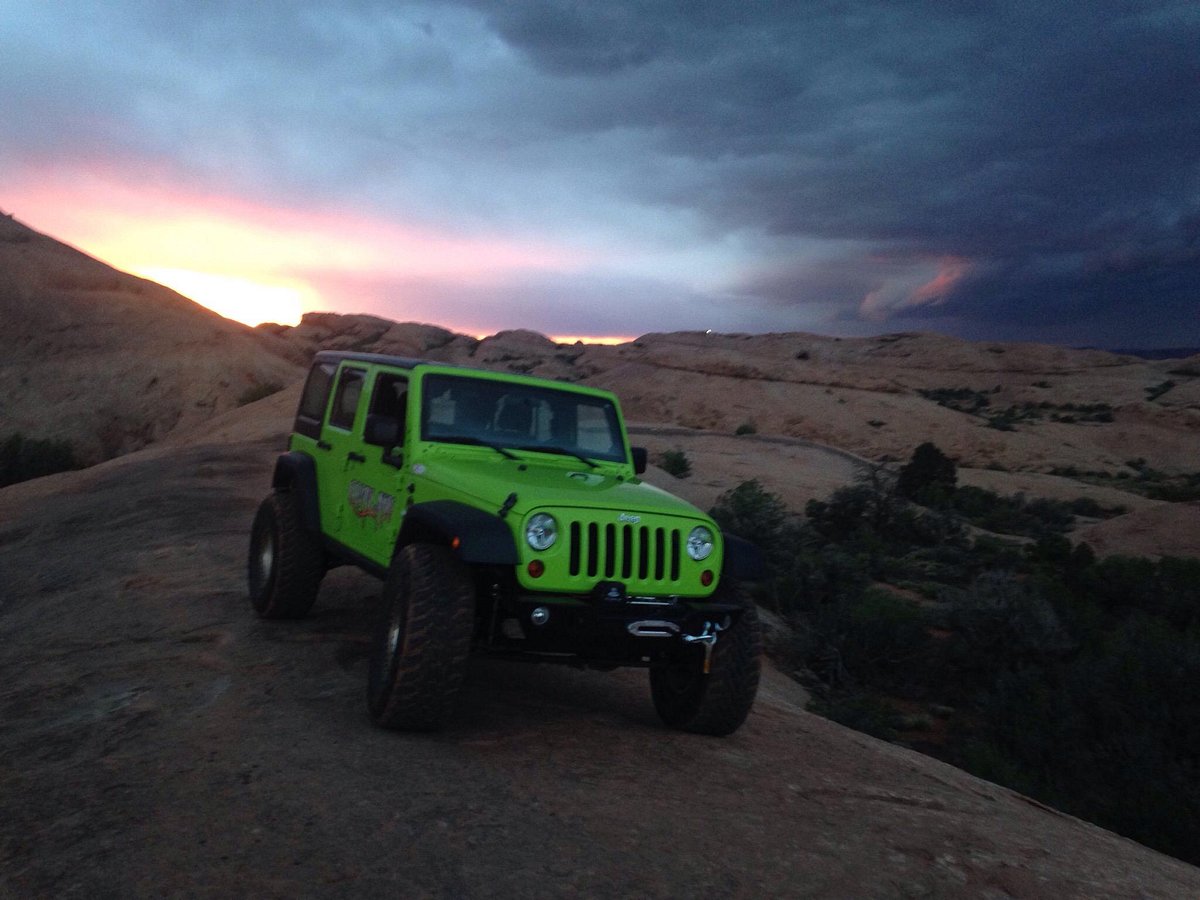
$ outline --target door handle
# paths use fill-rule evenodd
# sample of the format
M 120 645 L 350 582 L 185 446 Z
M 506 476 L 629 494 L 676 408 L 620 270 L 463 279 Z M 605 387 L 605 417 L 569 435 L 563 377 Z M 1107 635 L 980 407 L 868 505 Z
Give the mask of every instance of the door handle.
M 332 445 L 327 442 L 323 440 L 319 440 L 316 445 L 318 449 L 327 451 L 332 449 Z
M 347 460 L 356 462 L 365 463 L 367 458 L 363 455 L 356 452 L 349 452 L 347 455 Z

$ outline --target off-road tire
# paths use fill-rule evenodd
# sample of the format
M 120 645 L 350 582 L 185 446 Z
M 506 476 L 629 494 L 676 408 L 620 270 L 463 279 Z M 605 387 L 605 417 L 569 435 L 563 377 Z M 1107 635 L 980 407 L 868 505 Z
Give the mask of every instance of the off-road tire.
M 302 525 L 298 496 L 289 491 L 276 491 L 269 495 L 259 507 L 252 526 L 248 558 L 249 599 L 258 615 L 266 619 L 298 619 L 306 616 L 315 601 L 325 571 L 324 554 L 319 542 Z
M 650 668 L 650 682 L 653 701 L 659 716 L 669 726 L 693 733 L 721 736 L 730 734 L 738 729 L 747 717 L 756 696 L 760 676 L 762 640 L 756 606 L 726 579 L 713 599 L 737 603 L 744 608 L 736 623 L 727 631 L 721 632 L 712 652 L 710 674 L 703 673 L 704 647 L 697 644 L 680 646 L 665 660 Z
M 385 727 L 413 731 L 433 731 L 443 726 L 450 717 L 466 672 L 474 623 L 475 589 L 469 568 L 454 557 L 449 547 L 415 542 L 402 548 L 395 556 L 383 586 L 381 614 L 373 642 L 369 666 L 368 705 L 373 722 Z

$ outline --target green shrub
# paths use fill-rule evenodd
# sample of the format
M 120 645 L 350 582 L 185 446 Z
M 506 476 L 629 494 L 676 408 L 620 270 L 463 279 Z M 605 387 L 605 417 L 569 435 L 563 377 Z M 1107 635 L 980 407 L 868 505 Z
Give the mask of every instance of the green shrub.
M 938 501 L 942 499 L 955 489 L 957 478 L 956 464 L 931 442 L 925 442 L 918 446 L 914 451 L 910 461 L 899 472 L 896 484 L 897 491 L 904 497 L 921 502 L 921 497 L 928 501 L 935 501 L 930 505 L 938 505 Z
M 63 471 L 79 469 L 84 466 L 77 456 L 71 442 L 66 440 L 25 438 L 21 433 L 14 433 L 0 444 L 0 487 Z
M 956 488 L 946 511 L 918 512 L 902 498 L 885 470 L 874 469 L 823 501 L 810 502 L 806 523 L 789 519 L 775 497 L 741 486 L 739 510 L 752 521 L 764 509 L 771 575 L 762 593 L 792 626 L 787 665 L 807 671 L 814 698 L 810 709 L 848 726 L 888 740 L 907 727 L 888 700 L 899 697 L 958 708 L 943 742 L 930 742 L 925 749 L 979 774 L 1191 862 L 1200 861 L 1200 801 L 1194 787 L 1200 761 L 1200 634 L 1200 559 L 1097 558 L 1088 545 L 1073 546 L 1060 532 L 1075 514 L 1112 514 L 1089 500 L 1063 502 L 1004 497 L 973 487 Z M 957 516 L 1037 538 L 1023 544 L 984 534 L 968 545 Z M 1139 460 L 1139 485 L 1200 484 L 1200 477 L 1155 474 Z
M 969 414 L 977 414 L 982 410 L 990 405 L 990 399 L 987 392 L 964 388 L 957 388 L 918 389 L 918 394 L 944 407 Z
M 894 740 L 896 736 L 894 724 L 897 717 L 896 712 L 891 706 L 872 692 L 861 690 L 831 691 L 828 695 L 813 702 L 810 707 L 812 711 L 841 725 L 886 741 Z
M 765 490 L 757 478 L 742 483 L 719 497 L 709 513 L 723 530 L 752 540 L 765 550 L 770 552 L 778 543 L 788 514 L 785 504 L 778 496 Z
M 1176 383 L 1172 380 L 1167 380 L 1159 384 L 1145 389 L 1147 402 L 1153 402 L 1176 386 Z
M 1200 820 L 1200 797 L 1194 789 L 1200 743 L 1200 698 L 1193 688 L 1200 676 L 1200 638 L 1180 633 L 1151 618 L 1138 615 L 1102 635 L 1068 659 L 1054 665 L 1005 671 L 979 696 L 973 728 L 960 759 L 971 770 L 1192 863 L 1200 860 L 1196 823 Z
M 691 463 L 685 452 L 679 449 L 665 450 L 659 457 L 659 467 L 675 478 L 687 478 L 691 473 Z
M 1079 497 L 1068 504 L 1070 510 L 1074 515 L 1092 518 L 1108 519 L 1124 514 L 1128 510 L 1123 506 L 1105 507 L 1093 499 L 1086 497 Z
M 956 489 L 951 497 L 950 507 L 973 525 L 995 533 L 1035 537 L 1054 532 L 1061 532 L 1070 528 L 1074 521 L 1071 505 L 1061 501 L 1039 498 L 1027 501 L 1021 496 L 1004 497 L 988 490 L 972 486 L 963 486 Z
M 745 422 L 738 426 L 735 431 L 735 435 L 739 436 L 755 434 L 757 429 L 753 422 Z
M 1182 481 L 1182 482 L 1148 485 L 1144 492 L 1148 497 L 1168 502 L 1188 502 L 1200 499 L 1200 483 Z

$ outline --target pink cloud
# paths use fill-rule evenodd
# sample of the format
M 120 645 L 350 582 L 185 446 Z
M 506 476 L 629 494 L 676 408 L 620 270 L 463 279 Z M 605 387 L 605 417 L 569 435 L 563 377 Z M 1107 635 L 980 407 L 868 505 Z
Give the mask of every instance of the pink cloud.
M 586 261 L 580 253 L 549 245 L 492 237 L 460 236 L 362 214 L 352 210 L 276 208 L 234 196 L 194 193 L 149 177 L 138 185 L 100 169 L 81 172 L 40 172 L 7 190 L 6 201 L 18 218 L 119 268 L 161 280 L 164 272 L 192 273 L 200 278 L 180 277 L 181 283 L 198 284 L 204 279 L 230 279 L 276 291 L 285 285 L 303 299 L 304 310 L 336 308 L 338 298 L 321 296 L 320 283 L 339 276 L 438 281 L 484 286 L 520 272 L 574 269 Z M 221 308 L 222 314 L 249 322 L 260 315 L 248 301 L 246 316 Z
M 915 290 L 912 295 L 912 305 L 933 305 L 944 301 L 957 284 L 972 270 L 971 262 L 965 259 L 954 257 L 947 257 L 940 260 L 938 271 L 935 277 Z
M 936 305 L 944 302 L 957 284 L 972 271 L 972 264 L 969 260 L 955 257 L 946 257 L 935 261 L 900 261 L 876 259 L 878 263 L 887 265 L 891 270 L 878 286 L 864 296 L 859 308 L 860 315 L 868 322 L 885 322 L 897 311 L 914 307 Z

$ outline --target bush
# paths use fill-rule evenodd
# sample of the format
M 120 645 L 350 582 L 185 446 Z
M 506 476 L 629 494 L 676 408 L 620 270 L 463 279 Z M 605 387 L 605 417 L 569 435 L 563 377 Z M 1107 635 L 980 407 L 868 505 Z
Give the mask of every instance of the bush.
M 1176 386 L 1176 383 L 1172 380 L 1167 380 L 1157 385 L 1145 389 L 1147 402 L 1153 402 Z
M 879 588 L 867 589 L 857 600 L 839 605 L 832 631 L 846 670 L 854 677 L 869 683 L 885 683 L 896 687 L 922 668 L 917 664 L 926 651 L 929 639 L 920 609 L 912 601 Z
M 755 434 L 757 429 L 753 422 L 745 422 L 738 426 L 735 431 L 735 435 L 739 436 Z
M 1097 558 L 1087 545 L 1074 546 L 1059 532 L 1076 514 L 1110 514 L 1092 502 L 1027 501 L 969 487 L 956 488 L 947 511 L 918 512 L 901 497 L 887 471 L 876 467 L 826 500 L 809 503 L 807 523 L 790 520 L 778 499 L 749 482 L 722 498 L 725 518 L 765 523 L 771 576 L 760 592 L 792 625 L 788 666 L 807 670 L 814 698 L 809 708 L 835 721 L 888 740 L 907 727 L 888 701 L 899 698 L 958 708 L 944 739 L 926 746 L 948 761 L 1191 862 L 1200 861 L 1200 801 L 1194 787 L 1200 761 L 1200 619 L 1200 559 Z M 969 545 L 954 512 L 981 524 L 1032 535 L 1037 541 L 1021 544 L 982 534 Z M 1174 483 L 1200 484 L 1200 476 L 1174 476 Z
M 853 730 L 887 741 L 892 741 L 896 738 L 895 723 L 898 715 L 891 706 L 869 691 L 830 691 L 828 696 L 814 701 L 810 707 L 813 712 Z
M 897 478 L 896 489 L 903 496 L 913 501 L 923 497 L 934 500 L 942 499 L 955 489 L 957 478 L 956 464 L 931 442 L 924 442 L 916 448 L 909 463 L 902 467 Z
M 1073 643 L 1063 628 L 1054 607 L 1034 584 L 1011 573 L 993 571 L 980 574 L 966 590 L 949 592 L 943 597 L 950 607 L 950 622 L 954 632 L 953 643 L 958 653 L 958 666 L 964 670 L 973 670 L 985 679 L 1000 671 L 1019 668 L 1029 663 L 1056 659 L 1072 649 Z
M 1123 506 L 1105 507 L 1093 499 L 1086 497 L 1080 497 L 1069 502 L 1069 509 L 1074 515 L 1091 518 L 1108 519 L 1124 514 L 1128 510 Z
M 1200 499 L 1200 484 L 1193 481 L 1184 481 L 1176 483 L 1156 484 L 1148 485 L 1144 492 L 1148 497 L 1169 502 L 1188 502 Z
M 1194 788 L 1200 743 L 1200 699 L 1192 687 L 1200 677 L 1200 639 L 1184 636 L 1151 619 L 1137 615 L 1121 627 L 1111 630 L 1062 665 L 1006 672 L 980 698 L 972 741 L 968 742 L 962 761 L 977 772 L 1156 848 L 1192 862 L 1200 861 L 1197 824 L 1200 820 L 1200 800 Z
M 678 478 L 687 478 L 691 473 L 691 464 L 686 454 L 681 449 L 665 450 L 659 457 L 659 467 L 672 476 Z
M 973 525 L 997 533 L 1033 537 L 1037 538 L 1049 533 L 1064 532 L 1075 522 L 1071 505 L 1060 501 L 1039 498 L 1027 501 L 1020 495 L 1005 497 L 988 490 L 971 486 L 964 486 L 956 489 L 951 497 L 950 507 Z
M 0 487 L 63 471 L 79 469 L 84 466 L 76 455 L 73 445 L 67 440 L 25 438 L 21 433 L 15 433 L 0 444 Z
M 778 496 L 765 490 L 757 478 L 743 483 L 721 495 L 709 513 L 723 530 L 752 540 L 768 552 L 776 549 L 788 514 L 785 504 Z
M 990 399 L 987 392 L 965 388 L 956 388 L 918 389 L 920 395 L 944 407 L 969 414 L 978 414 L 982 410 L 990 405 Z

